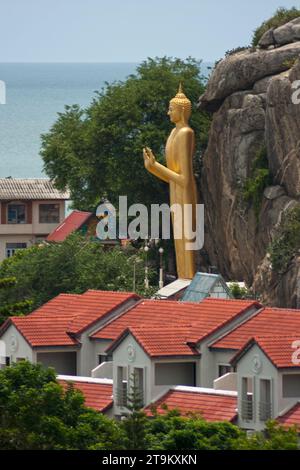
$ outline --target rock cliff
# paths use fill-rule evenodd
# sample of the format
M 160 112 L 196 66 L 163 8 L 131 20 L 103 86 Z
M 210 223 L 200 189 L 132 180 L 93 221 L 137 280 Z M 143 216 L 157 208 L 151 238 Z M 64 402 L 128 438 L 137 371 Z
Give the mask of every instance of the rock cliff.
M 300 200 L 300 106 L 294 98 L 300 98 L 300 81 L 300 63 L 297 59 L 300 55 L 300 17 L 280 27 L 270 30 L 262 37 L 257 48 L 249 49 L 227 56 L 215 67 L 204 95 L 200 97 L 199 107 L 213 113 L 208 146 L 204 156 L 200 190 L 202 201 L 205 205 L 206 221 L 205 248 L 211 265 L 215 265 L 227 279 L 244 280 L 260 297 L 263 302 L 276 306 L 300 307 L 300 257 L 292 259 L 286 271 L 280 274 L 272 270 L 268 253 L 268 248 L 284 211 L 299 204 Z M 263 148 L 266 152 L 269 171 L 269 182 L 261 197 L 258 213 L 251 203 L 244 202 L 243 188 L 247 179 L 251 177 L 257 155 Z

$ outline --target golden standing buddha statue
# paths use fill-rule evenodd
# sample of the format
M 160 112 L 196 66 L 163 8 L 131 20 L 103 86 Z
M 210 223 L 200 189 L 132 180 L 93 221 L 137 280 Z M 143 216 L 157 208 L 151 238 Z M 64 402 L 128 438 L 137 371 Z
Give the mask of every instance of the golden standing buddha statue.
M 179 279 L 192 279 L 195 274 L 195 251 L 186 249 L 188 244 L 193 240 L 187 236 L 189 233 L 188 227 L 194 231 L 195 229 L 195 209 L 197 202 L 197 192 L 196 185 L 193 173 L 193 157 L 195 145 L 194 132 L 191 128 L 188 123 L 191 113 L 191 102 L 185 95 L 180 84 L 178 94 L 170 101 L 168 113 L 170 119 L 175 125 L 167 140 L 165 151 L 167 167 L 157 162 L 153 153 L 149 147 L 144 148 L 143 152 L 145 168 L 152 174 L 169 184 L 170 190 L 170 205 L 178 204 L 181 208 L 182 214 L 182 220 L 176 218 L 172 212 L 173 231 L 175 235 L 178 228 L 181 229 L 182 236 L 174 239 L 175 243 L 177 274 Z M 188 214 L 184 210 L 184 206 L 188 204 L 193 208 Z M 181 227 L 175 226 L 181 223 Z

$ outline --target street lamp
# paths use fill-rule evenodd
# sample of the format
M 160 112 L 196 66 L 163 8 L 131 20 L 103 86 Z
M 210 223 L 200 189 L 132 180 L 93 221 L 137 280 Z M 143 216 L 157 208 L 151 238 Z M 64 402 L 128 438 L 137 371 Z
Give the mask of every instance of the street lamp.
M 146 255 L 145 268 L 145 277 L 144 282 L 146 290 L 147 289 L 149 289 L 149 285 L 148 270 L 148 259 L 147 255 L 149 250 L 149 247 L 147 245 L 144 247 L 144 251 Z
M 163 279 L 163 256 L 164 250 L 161 246 L 158 251 L 159 251 L 160 256 L 160 260 L 159 277 L 159 286 L 160 290 L 162 288 L 164 284 Z

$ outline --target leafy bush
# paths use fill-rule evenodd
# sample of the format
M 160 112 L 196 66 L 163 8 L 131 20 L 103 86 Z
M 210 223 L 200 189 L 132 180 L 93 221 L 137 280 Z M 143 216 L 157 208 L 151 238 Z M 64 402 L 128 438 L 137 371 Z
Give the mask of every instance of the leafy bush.
M 241 287 L 238 283 L 234 282 L 231 282 L 229 286 L 231 293 L 235 299 L 248 299 L 253 298 L 253 296 L 247 288 L 248 287 Z
M 243 200 L 247 203 L 251 204 L 254 209 L 257 220 L 258 220 L 260 210 L 263 196 L 264 189 L 271 184 L 271 177 L 270 172 L 268 166 L 267 151 L 264 145 L 258 152 L 256 157 L 253 162 L 251 172 L 251 176 L 245 180 L 242 192 Z
M 289 9 L 283 7 L 279 7 L 276 11 L 274 15 L 269 19 L 263 22 L 254 32 L 252 43 L 253 46 L 257 46 L 259 41 L 265 32 L 272 28 L 276 28 L 283 25 L 288 22 L 300 16 L 300 10 L 294 7 Z
M 89 289 L 131 291 L 133 287 L 134 261 L 137 257 L 142 261 L 144 255 L 130 246 L 125 250 L 118 247 L 107 250 L 98 242 L 89 240 L 79 234 L 74 233 L 63 242 L 59 244 L 51 244 L 40 246 L 36 245 L 26 249 L 20 250 L 13 256 L 3 261 L 0 266 L 0 277 L 16 277 L 16 284 L 9 287 L 0 289 L 0 322 L 4 320 L 5 316 L 25 313 L 38 307 L 61 293 L 82 293 Z M 136 281 L 136 292 L 146 296 L 153 294 L 151 289 L 144 291 L 144 262 L 137 262 L 135 267 Z M 149 277 L 151 285 L 155 274 L 153 269 L 149 266 Z
M 280 273 L 284 272 L 287 268 L 290 261 L 300 250 L 300 207 L 298 206 L 283 213 L 281 222 L 269 248 L 270 256 L 273 270 Z

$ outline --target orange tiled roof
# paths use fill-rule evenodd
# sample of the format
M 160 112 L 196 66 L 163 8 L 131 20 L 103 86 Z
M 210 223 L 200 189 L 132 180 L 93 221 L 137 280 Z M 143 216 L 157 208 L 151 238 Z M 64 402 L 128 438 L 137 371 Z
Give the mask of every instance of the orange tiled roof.
M 60 294 L 26 317 L 12 317 L 3 325 L 2 330 L 7 328 L 11 321 L 29 343 L 32 347 L 41 346 L 73 346 L 79 343 L 73 335 L 77 335 L 113 310 L 131 299 L 140 299 L 136 294 L 124 292 L 98 291 L 92 291 L 90 290 L 83 294 Z
M 187 330 L 183 327 L 178 327 L 170 325 L 163 329 L 155 327 L 148 329 L 150 327 L 141 325 L 140 327 L 128 328 L 109 346 L 106 352 L 112 351 L 122 340 L 127 334 L 131 333 L 136 340 L 144 350 L 150 357 L 173 356 L 191 356 L 195 355 L 199 356 L 199 352 L 194 348 L 188 344 Z
M 299 349 L 300 344 L 299 339 L 299 335 L 294 334 L 289 336 L 268 336 L 264 337 L 258 336 L 250 339 L 238 352 L 231 361 L 232 363 L 236 363 L 239 359 L 253 344 L 257 344 L 266 355 L 277 368 L 283 368 L 300 367 L 300 364 L 293 362 L 293 354 Z M 296 340 L 299 344 L 294 345 Z
M 300 428 L 300 402 L 298 402 L 288 411 L 283 415 L 277 418 L 277 421 L 282 425 L 289 427 L 295 425 Z
M 193 413 L 200 414 L 206 421 L 234 421 L 237 416 L 237 396 L 232 396 L 224 394 L 219 394 L 212 391 L 208 393 L 203 391 L 188 391 L 180 390 L 181 386 L 176 389 L 171 389 L 162 397 L 154 403 L 145 409 L 147 415 L 152 416 L 151 407 L 155 405 L 158 414 L 164 414 L 167 412 L 164 408 L 167 404 L 168 410 L 179 409 L 182 415 Z
M 92 335 L 92 338 L 110 339 L 115 340 L 128 328 L 135 332 L 140 341 L 151 354 L 159 355 L 170 354 L 168 355 L 195 354 L 192 350 L 186 343 L 196 343 L 201 339 L 227 323 L 245 310 L 255 306 L 259 309 L 259 304 L 251 301 L 244 301 L 217 299 L 208 298 L 198 304 L 189 302 L 183 302 L 160 300 L 145 300 L 139 303 L 122 315 L 108 324 Z M 155 328 L 156 334 L 152 334 Z M 166 346 L 162 345 L 165 341 Z
M 253 337 L 260 336 L 267 336 L 274 337 L 300 335 L 300 310 L 269 308 L 264 308 L 250 319 L 222 338 L 214 343 L 211 347 L 218 348 L 233 349 L 238 350 L 244 346 L 246 342 Z
M 96 410 L 96 411 L 103 412 L 109 408 L 113 405 L 112 392 L 113 394 L 113 388 L 112 384 L 94 383 L 88 381 L 86 382 L 82 381 L 70 380 L 60 380 L 59 378 L 58 382 L 66 389 L 69 383 L 73 384 L 74 387 L 82 392 L 85 398 L 85 405 Z

